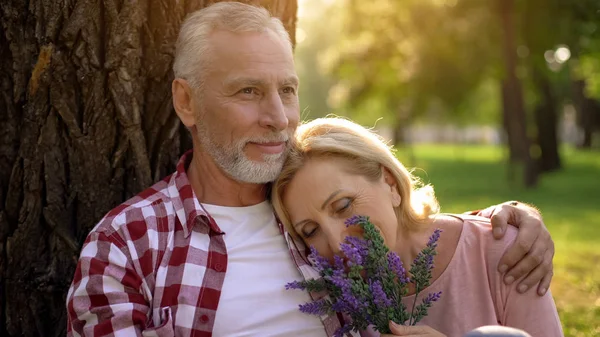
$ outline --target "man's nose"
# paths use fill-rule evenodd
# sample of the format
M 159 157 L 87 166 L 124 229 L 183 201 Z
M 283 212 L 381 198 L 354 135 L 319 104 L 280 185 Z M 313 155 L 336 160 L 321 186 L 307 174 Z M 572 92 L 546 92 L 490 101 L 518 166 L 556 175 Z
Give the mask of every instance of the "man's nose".
M 282 99 L 277 91 L 265 96 L 262 107 L 261 126 L 277 131 L 282 131 L 287 129 L 289 122 Z

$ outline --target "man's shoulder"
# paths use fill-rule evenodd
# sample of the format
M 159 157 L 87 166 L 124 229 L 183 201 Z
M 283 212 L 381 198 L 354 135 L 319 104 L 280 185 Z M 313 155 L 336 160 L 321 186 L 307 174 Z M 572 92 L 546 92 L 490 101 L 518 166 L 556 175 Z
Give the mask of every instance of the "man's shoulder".
M 169 191 L 170 185 L 169 183 L 173 175 L 170 175 L 163 179 L 112 209 L 101 219 L 91 232 L 101 232 L 108 236 L 113 234 L 122 230 L 124 226 L 129 227 L 130 224 L 134 223 L 139 227 L 140 222 L 144 222 L 146 227 L 156 222 L 154 221 L 149 222 L 146 220 L 165 217 L 172 213 L 171 209 L 172 197 Z

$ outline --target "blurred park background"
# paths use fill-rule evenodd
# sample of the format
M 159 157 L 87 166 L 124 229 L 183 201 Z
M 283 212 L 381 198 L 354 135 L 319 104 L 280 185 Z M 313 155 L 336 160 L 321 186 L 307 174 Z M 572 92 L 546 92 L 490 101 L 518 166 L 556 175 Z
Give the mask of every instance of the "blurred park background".
M 426 182 L 433 184 L 444 212 L 460 212 L 514 199 L 530 203 L 540 208 L 556 243 L 555 272 L 551 289 L 557 304 L 566 336 L 600 336 L 600 225 L 600 1 L 516 0 L 485 1 L 479 0 L 298 0 L 296 62 L 301 81 L 300 98 L 304 120 L 332 114 L 346 116 L 375 129 L 397 147 L 399 158 Z

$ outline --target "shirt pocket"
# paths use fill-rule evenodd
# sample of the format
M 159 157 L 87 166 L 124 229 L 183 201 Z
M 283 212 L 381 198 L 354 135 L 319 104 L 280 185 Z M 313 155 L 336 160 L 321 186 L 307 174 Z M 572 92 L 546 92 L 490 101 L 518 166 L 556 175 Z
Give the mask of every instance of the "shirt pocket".
M 172 314 L 170 306 L 164 308 L 160 308 L 158 314 L 160 318 L 160 322 L 157 326 L 146 329 L 142 332 L 142 336 L 147 337 L 174 337 L 174 330 Z

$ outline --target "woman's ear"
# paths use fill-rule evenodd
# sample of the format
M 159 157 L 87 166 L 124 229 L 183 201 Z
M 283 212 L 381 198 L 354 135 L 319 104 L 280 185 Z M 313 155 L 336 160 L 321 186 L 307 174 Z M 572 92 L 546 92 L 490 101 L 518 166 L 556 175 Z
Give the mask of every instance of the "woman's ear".
M 172 81 L 172 86 L 173 106 L 177 114 L 181 121 L 186 127 L 190 128 L 195 125 L 195 117 L 193 107 L 193 91 L 189 84 L 185 79 L 177 78 Z
M 391 195 L 392 203 L 394 207 L 396 207 L 400 206 L 401 202 L 401 197 L 399 193 L 397 181 L 391 171 L 385 167 L 382 166 L 382 172 L 383 178 L 386 184 L 389 186 Z

